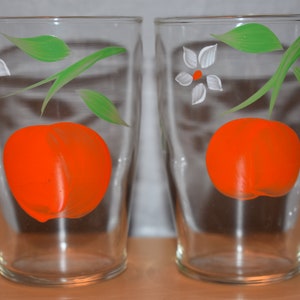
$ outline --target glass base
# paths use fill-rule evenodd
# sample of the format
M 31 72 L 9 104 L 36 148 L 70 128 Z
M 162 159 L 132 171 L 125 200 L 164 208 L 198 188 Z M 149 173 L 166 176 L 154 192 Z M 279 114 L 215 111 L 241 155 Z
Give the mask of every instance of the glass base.
M 298 274 L 299 272 L 299 266 L 293 265 L 289 259 L 282 257 L 260 253 L 253 252 L 243 253 L 243 257 L 239 257 L 237 253 L 225 252 L 221 252 L 204 256 L 194 257 L 189 260 L 187 264 L 181 257 L 177 257 L 176 262 L 181 273 L 195 279 L 200 279 L 215 282 L 233 284 L 256 284 L 256 285 L 272 283 L 288 279 Z
M 2 264 L 0 266 L 0 274 L 6 278 L 15 282 L 32 285 L 57 286 L 79 286 L 88 285 L 103 280 L 111 279 L 126 270 L 127 263 L 125 258 L 121 263 L 117 263 L 107 256 L 78 254 L 76 253 L 72 254 L 68 253 L 67 257 L 58 257 L 54 255 L 48 255 L 37 257 L 25 257 L 15 262 L 9 266 Z

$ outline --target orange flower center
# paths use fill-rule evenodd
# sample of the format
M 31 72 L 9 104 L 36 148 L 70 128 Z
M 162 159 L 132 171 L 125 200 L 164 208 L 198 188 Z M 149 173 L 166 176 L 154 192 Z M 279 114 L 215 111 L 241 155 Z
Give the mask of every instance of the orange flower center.
M 193 75 L 193 80 L 196 80 L 194 81 L 201 79 L 203 75 L 202 71 L 200 70 L 196 70 Z

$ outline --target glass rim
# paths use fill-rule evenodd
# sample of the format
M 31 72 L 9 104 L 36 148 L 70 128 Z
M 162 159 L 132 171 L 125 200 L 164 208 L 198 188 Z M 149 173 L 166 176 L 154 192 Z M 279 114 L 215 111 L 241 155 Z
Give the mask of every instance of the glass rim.
M 10 17 L 4 16 L 0 16 L 0 22 L 6 21 L 9 22 L 24 21 L 24 22 L 28 21 L 39 22 L 47 22 L 52 21 L 50 22 L 69 21 L 90 21 L 97 20 L 107 22 L 133 23 L 142 23 L 143 21 L 143 17 L 139 16 L 119 16 L 115 15 L 101 16 L 84 16 L 80 15 L 76 16 L 66 16 L 62 15 L 64 16 L 8 16 Z
M 179 16 L 159 17 L 155 18 L 154 21 L 156 25 L 163 25 L 190 24 L 197 23 L 212 22 L 212 23 L 217 21 L 221 22 L 240 21 L 245 21 L 258 20 L 267 22 L 268 21 L 300 21 L 300 14 L 251 14 L 247 15 L 214 15 L 192 16 Z

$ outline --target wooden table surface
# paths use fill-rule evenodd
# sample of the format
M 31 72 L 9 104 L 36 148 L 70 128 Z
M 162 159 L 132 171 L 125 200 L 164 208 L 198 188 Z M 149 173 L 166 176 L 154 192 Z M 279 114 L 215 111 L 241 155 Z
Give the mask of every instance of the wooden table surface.
M 134 300 L 174 300 L 205 299 L 214 300 L 218 299 L 245 300 L 253 299 L 258 300 L 278 299 L 291 300 L 300 300 L 300 276 L 278 283 L 262 286 L 249 286 L 218 284 L 195 280 L 186 277 L 178 272 L 174 262 L 176 242 L 175 239 L 157 238 L 129 238 L 128 247 L 128 268 L 124 273 L 113 279 L 84 287 L 60 288 L 32 287 L 14 283 L 0 277 L 0 299 L 8 300 L 13 299 L 31 300 L 50 299 L 68 300 L 73 299 L 101 299 L 108 300 L 112 299 L 119 300 L 123 299 Z

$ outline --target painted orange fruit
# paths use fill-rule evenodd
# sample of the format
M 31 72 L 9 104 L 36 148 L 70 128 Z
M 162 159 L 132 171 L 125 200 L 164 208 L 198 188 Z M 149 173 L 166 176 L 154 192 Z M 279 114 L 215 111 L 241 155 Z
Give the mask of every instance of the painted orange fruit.
M 109 184 L 112 166 L 109 150 L 104 140 L 93 130 L 83 125 L 67 122 L 48 125 L 36 125 L 19 129 L 10 136 L 5 145 L 3 155 L 4 166 L 7 179 L 11 191 L 19 205 L 32 217 L 41 222 L 60 217 L 69 218 L 79 218 L 89 213 L 97 206 L 104 196 Z
M 287 194 L 292 188 L 297 180 L 300 164 L 300 146 L 299 139 L 295 131 L 288 126 L 281 122 L 268 120 L 257 118 L 241 118 L 229 122 L 220 127 L 214 134 L 211 139 L 208 146 L 206 156 L 206 164 L 208 173 L 217 190 L 229 197 L 244 200 L 253 199 L 259 196 L 263 196 L 278 197 Z

